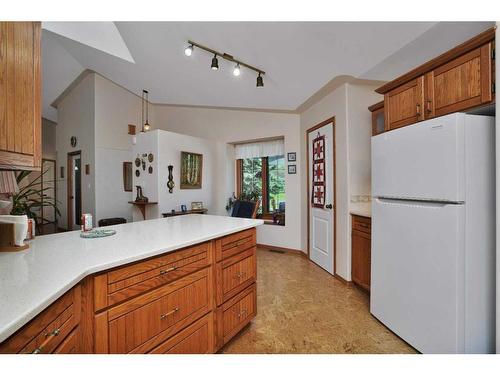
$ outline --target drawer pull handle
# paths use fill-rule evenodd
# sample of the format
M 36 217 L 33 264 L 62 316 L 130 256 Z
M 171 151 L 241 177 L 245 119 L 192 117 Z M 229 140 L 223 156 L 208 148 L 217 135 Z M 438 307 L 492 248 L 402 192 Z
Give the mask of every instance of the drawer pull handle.
M 177 268 L 178 267 L 174 266 L 167 269 L 163 270 L 160 270 L 160 275 L 163 275 L 168 273 L 177 269 Z
M 162 319 L 162 320 L 171 315 L 177 312 L 178 310 L 179 312 L 179 307 L 176 307 L 171 311 L 160 315 L 160 319 Z
M 236 278 L 241 278 L 245 276 L 246 276 L 246 272 L 242 272 L 244 273 L 239 273 L 234 276 Z
M 33 351 L 32 354 L 40 354 L 43 350 L 45 346 L 49 343 L 52 338 L 58 336 L 60 332 L 60 329 L 56 329 L 46 334 L 45 335 L 46 339 L 42 342 L 42 344 Z
M 241 313 L 238 314 L 238 318 L 243 317 L 241 316 L 246 316 L 247 312 L 246 308 L 245 310 L 244 308 Z

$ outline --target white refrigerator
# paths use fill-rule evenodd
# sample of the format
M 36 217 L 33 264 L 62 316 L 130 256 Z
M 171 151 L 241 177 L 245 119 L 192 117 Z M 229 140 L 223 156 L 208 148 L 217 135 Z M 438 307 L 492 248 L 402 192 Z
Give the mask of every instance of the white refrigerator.
M 372 218 L 371 313 L 391 330 L 422 353 L 493 353 L 495 348 L 495 182 L 494 117 L 480 116 L 458 113 L 426 121 L 372 137 Z

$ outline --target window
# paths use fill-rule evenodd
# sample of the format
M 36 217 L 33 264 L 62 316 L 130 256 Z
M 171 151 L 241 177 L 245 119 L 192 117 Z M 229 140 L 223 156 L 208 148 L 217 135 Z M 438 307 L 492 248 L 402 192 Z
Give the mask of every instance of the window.
M 258 212 L 259 216 L 265 219 L 273 220 L 273 213 L 280 212 L 283 216 L 285 208 L 285 160 L 284 155 L 279 155 L 275 156 L 237 159 L 238 184 L 237 185 L 238 196 L 243 199 L 254 200 L 260 199 L 261 203 Z M 284 220 L 278 220 L 280 223 Z

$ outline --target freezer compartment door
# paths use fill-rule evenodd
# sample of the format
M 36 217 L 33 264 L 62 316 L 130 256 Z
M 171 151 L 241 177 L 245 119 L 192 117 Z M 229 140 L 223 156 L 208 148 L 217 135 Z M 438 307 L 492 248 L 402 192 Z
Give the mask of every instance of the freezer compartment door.
M 388 197 L 431 200 L 456 201 L 465 201 L 464 164 L 465 157 L 464 150 L 464 129 L 465 119 L 463 114 L 452 114 L 395 130 L 387 132 L 372 138 L 372 195 L 378 197 Z
M 390 329 L 422 353 L 457 353 L 464 351 L 463 277 L 464 241 L 463 227 L 465 205 L 415 202 L 401 202 L 377 199 L 373 202 L 372 213 L 372 224 L 371 313 Z

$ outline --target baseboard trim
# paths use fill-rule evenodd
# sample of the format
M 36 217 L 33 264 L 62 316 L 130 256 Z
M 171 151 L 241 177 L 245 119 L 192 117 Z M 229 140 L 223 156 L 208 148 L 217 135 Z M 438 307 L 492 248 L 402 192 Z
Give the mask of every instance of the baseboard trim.
M 352 286 L 354 285 L 352 281 L 348 281 L 342 277 L 337 274 L 336 274 L 332 276 L 347 286 Z
M 262 249 L 269 250 L 282 251 L 295 254 L 300 255 L 306 258 L 307 258 L 307 254 L 300 250 L 282 247 L 275 246 L 263 244 L 257 244 L 257 247 Z

